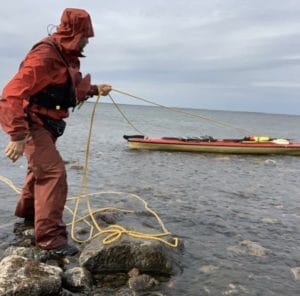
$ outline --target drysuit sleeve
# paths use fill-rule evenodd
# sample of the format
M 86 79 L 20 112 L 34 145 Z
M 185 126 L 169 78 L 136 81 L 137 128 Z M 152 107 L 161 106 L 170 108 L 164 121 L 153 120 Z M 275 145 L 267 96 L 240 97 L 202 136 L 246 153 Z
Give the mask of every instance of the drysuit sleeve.
M 68 76 L 67 69 L 51 50 L 48 45 L 43 44 L 31 51 L 26 57 L 17 73 L 8 83 L 4 88 L 0 102 L 0 119 L 2 127 L 6 133 L 10 135 L 12 141 L 23 140 L 28 129 L 28 123 L 25 118 L 25 109 L 28 105 L 30 96 L 38 92 L 50 84 L 63 83 L 67 80 Z

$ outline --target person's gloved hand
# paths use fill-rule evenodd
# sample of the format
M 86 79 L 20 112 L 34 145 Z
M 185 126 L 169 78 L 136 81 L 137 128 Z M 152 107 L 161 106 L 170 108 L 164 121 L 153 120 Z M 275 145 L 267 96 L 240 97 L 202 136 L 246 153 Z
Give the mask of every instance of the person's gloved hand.
M 108 84 L 102 84 L 97 86 L 98 90 L 98 94 L 100 93 L 101 96 L 105 96 L 109 94 L 109 93 L 112 89 L 112 86 Z
M 99 89 L 100 91 L 100 95 L 102 96 L 106 96 L 112 89 L 111 85 L 106 84 L 103 84 L 99 85 L 91 85 L 91 86 L 88 92 L 87 91 L 87 96 L 91 97 L 94 96 L 98 96 L 99 94 Z
M 24 151 L 26 140 L 27 142 L 27 136 L 25 139 L 18 141 L 10 141 L 5 150 L 5 152 L 6 156 L 14 162 L 18 160 L 20 156 L 22 156 Z

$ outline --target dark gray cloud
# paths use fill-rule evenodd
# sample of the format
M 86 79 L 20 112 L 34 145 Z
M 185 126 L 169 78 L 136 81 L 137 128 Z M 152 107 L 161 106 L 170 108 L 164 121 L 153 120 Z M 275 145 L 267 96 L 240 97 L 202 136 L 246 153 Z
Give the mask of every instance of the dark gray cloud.
M 95 83 L 110 82 L 116 88 L 123 89 L 138 95 L 154 99 L 160 103 L 175 106 L 199 108 L 299 114 L 300 69 L 299 65 L 300 57 L 300 2 L 296 0 L 279 1 L 275 0 L 219 0 L 155 0 L 151 1 L 129 0 L 95 1 L 90 0 L 80 1 L 53 0 L 39 1 L 28 0 L 20 1 L 12 0 L 0 12 L 0 36 L 3 41 L 0 47 L 0 56 L 2 68 L 0 75 L 0 84 L 3 86 L 15 71 L 20 61 L 31 46 L 45 35 L 47 24 L 58 24 L 62 10 L 66 7 L 81 7 L 90 12 L 94 25 L 96 37 L 91 40 L 86 52 L 87 58 L 82 60 L 82 72 L 90 72 Z M 130 102 L 123 97 L 117 96 L 123 102 Z

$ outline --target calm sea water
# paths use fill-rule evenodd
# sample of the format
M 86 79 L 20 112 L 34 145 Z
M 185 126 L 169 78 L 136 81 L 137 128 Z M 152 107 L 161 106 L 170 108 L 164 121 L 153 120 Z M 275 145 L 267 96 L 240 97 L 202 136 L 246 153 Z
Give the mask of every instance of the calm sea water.
M 183 273 L 171 279 L 172 295 L 260 295 L 264 296 L 279 295 L 295 296 L 300 294 L 300 282 L 295 280 L 290 268 L 300 267 L 300 157 L 284 156 L 250 156 L 161 152 L 149 151 L 132 151 L 128 149 L 126 141 L 122 138 L 124 134 L 137 134 L 126 122 L 111 104 L 100 104 L 96 112 L 92 138 L 88 178 L 91 192 L 104 191 L 119 191 L 137 194 L 144 198 L 160 216 L 169 230 L 184 241 L 185 249 L 182 262 L 184 268 Z M 147 136 L 195 136 L 210 135 L 216 138 L 240 138 L 246 135 L 237 130 L 211 124 L 207 122 L 156 107 L 121 105 L 122 109 L 133 124 Z M 254 135 L 263 135 L 300 140 L 300 116 L 295 116 L 199 110 L 188 110 L 196 113 L 246 129 Z M 72 164 L 83 165 L 92 104 L 87 104 L 70 116 L 65 134 L 58 142 L 58 147 L 67 164 L 70 196 L 78 194 L 82 171 L 72 169 Z M 12 238 L 12 227 L 6 224 L 14 221 L 13 212 L 17 198 L 17 194 L 1 182 L 0 187 L 0 235 L 2 247 Z M 13 165 L 1 153 L 0 158 L 0 174 L 11 179 L 17 186 L 21 186 L 26 170 L 26 163 L 23 158 Z M 244 240 L 250 240 L 270 250 L 268 256 L 258 257 L 239 250 L 239 243 Z M 108 196 L 104 197 L 100 196 L 93 200 L 93 208 L 116 205 L 120 197 Z M 5 148 L 7 137 L 1 132 L 0 143 L 0 151 Z

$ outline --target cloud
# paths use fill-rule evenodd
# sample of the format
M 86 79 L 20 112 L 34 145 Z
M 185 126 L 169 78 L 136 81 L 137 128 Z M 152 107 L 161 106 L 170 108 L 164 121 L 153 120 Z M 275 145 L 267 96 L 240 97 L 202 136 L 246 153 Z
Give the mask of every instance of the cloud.
M 185 107 L 270 112 L 299 112 L 300 108 L 295 108 L 295 104 L 299 104 L 295 92 L 298 88 L 300 73 L 299 63 L 300 33 L 300 3 L 295 0 L 252 1 L 216 0 L 199 1 L 195 0 L 155 0 L 151 1 L 127 0 L 118 0 L 101 2 L 89 0 L 83 1 L 51 0 L 41 1 L 25 0 L 21 2 L 12 0 L 0 11 L 0 38 L 5 41 L 0 46 L 0 61 L 6 72 L 0 73 L 0 84 L 4 85 L 15 71 L 19 63 L 31 46 L 45 35 L 48 24 L 58 24 L 62 10 L 66 7 L 84 7 L 91 14 L 96 36 L 91 40 L 86 52 L 87 57 L 82 60 L 82 71 L 91 73 L 94 82 L 111 82 L 114 86 L 137 92 L 137 94 L 158 98 L 162 103 Z M 283 95 L 286 102 L 280 107 Z M 270 108 L 270 99 L 274 102 Z

